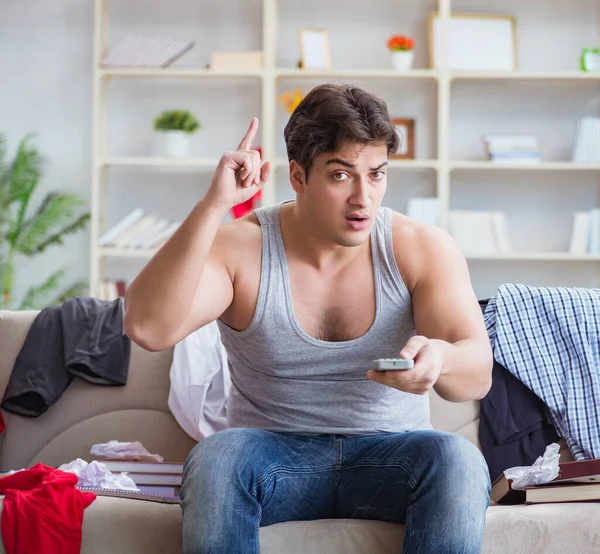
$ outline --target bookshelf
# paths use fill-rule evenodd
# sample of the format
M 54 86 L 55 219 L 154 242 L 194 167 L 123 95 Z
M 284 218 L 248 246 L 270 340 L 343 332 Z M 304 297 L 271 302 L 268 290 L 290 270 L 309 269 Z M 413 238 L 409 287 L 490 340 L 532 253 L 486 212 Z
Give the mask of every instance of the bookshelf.
M 490 127 L 528 133 L 523 122 L 532 121 L 532 134 L 545 135 L 553 112 L 536 111 L 535 95 L 548 96 L 548 105 L 573 97 L 569 111 L 561 114 L 557 124 L 568 125 L 571 135 L 579 117 L 600 114 L 600 74 L 577 71 L 577 58 L 571 63 L 556 53 L 556 67 L 551 67 L 547 50 L 524 49 L 519 71 L 461 71 L 448 69 L 444 56 L 438 70 L 428 69 L 426 25 L 427 13 L 436 9 L 440 13 L 442 46 L 446 40 L 451 13 L 488 11 L 494 13 L 516 13 L 519 32 L 519 49 L 537 14 L 544 10 L 544 25 L 551 30 L 571 14 L 575 21 L 586 21 L 585 37 L 577 47 L 590 46 L 590 36 L 600 45 L 600 11 L 591 0 L 577 0 L 569 7 L 556 0 L 524 6 L 516 0 L 477 3 L 473 0 L 377 0 L 365 24 L 384 44 L 386 36 L 394 32 L 413 33 L 423 54 L 408 73 L 386 68 L 387 59 L 379 59 L 375 68 L 357 58 L 360 67 L 354 67 L 346 55 L 347 68 L 334 62 L 333 70 L 306 70 L 295 68 L 296 50 L 289 45 L 297 38 L 291 27 L 314 26 L 331 27 L 332 51 L 353 17 L 350 9 L 334 29 L 335 6 L 319 16 L 322 5 L 316 0 L 308 0 L 303 9 L 289 0 L 251 0 L 260 13 L 256 18 L 264 61 L 262 70 L 210 70 L 202 66 L 159 69 L 100 68 L 100 62 L 111 46 L 111 0 L 94 0 L 94 45 L 91 202 L 90 294 L 98 294 L 100 280 L 123 265 L 147 260 L 154 250 L 98 247 L 98 240 L 111 218 L 109 196 L 113 172 L 159 172 L 168 178 L 170 193 L 177 189 L 178 173 L 193 173 L 206 182 L 220 159 L 217 151 L 195 152 L 199 157 L 176 159 L 126 152 L 120 153 L 111 148 L 110 111 L 111 86 L 116 83 L 146 83 L 148 87 L 172 86 L 202 88 L 237 87 L 254 91 L 259 113 L 249 113 L 239 123 L 240 132 L 252 115 L 260 115 L 260 144 L 264 159 L 273 161 L 274 171 L 263 192 L 263 204 L 271 204 L 285 197 L 286 162 L 281 133 L 286 119 L 277 99 L 282 91 L 297 88 L 308 90 L 321 82 L 352 82 L 382 96 L 391 107 L 397 90 L 406 90 L 407 97 L 424 98 L 417 107 L 407 102 L 407 113 L 414 109 L 420 129 L 415 160 L 390 160 L 388 206 L 403 212 L 407 195 L 436 196 L 439 204 L 440 225 L 447 229 L 449 210 L 494 200 L 486 191 L 489 179 L 497 189 L 499 175 L 512 182 L 536 182 L 537 192 L 530 192 L 529 203 L 534 207 L 536 194 L 547 196 L 559 188 L 543 185 L 555 182 L 559 173 L 568 183 L 574 178 L 595 205 L 600 205 L 599 188 L 600 164 L 569 162 L 571 138 L 557 138 L 539 164 L 497 164 L 485 160 L 479 141 L 487 123 Z M 489 295 L 499 263 L 503 267 L 502 280 L 524 280 L 519 272 L 525 267 L 531 283 L 541 280 L 557 265 L 571 264 L 573 272 L 560 274 L 563 281 L 555 284 L 597 286 L 599 255 L 572 255 L 565 251 L 568 235 L 559 246 L 546 246 L 503 254 L 468 256 L 468 261 L 476 264 L 475 286 L 483 267 L 486 271 L 478 296 Z M 484 99 L 483 128 L 475 131 L 478 114 L 469 112 L 469 101 Z M 475 176 L 484 183 L 475 200 L 469 185 Z M 382 30 L 372 30 L 379 9 Z M 522 101 L 531 113 L 523 115 L 519 108 Z M 407 28 L 401 26 L 404 16 L 413 23 Z M 506 97 L 511 105 L 507 116 L 503 103 Z M 563 235 L 570 233 L 563 214 Z M 395 24 L 388 21 L 390 14 L 399 14 Z M 418 183 L 413 188 L 404 186 L 407 181 Z M 145 6 L 138 2 L 139 17 Z M 590 23 L 589 13 L 597 17 Z M 227 144 L 222 151 L 236 146 Z

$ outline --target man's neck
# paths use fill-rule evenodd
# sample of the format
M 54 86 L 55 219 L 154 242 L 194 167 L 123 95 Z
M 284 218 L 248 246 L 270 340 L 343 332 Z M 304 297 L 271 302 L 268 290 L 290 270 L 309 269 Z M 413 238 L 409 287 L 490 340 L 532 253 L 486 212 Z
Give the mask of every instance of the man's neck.
M 349 264 L 364 255 L 365 250 L 370 250 L 370 240 L 356 247 L 349 247 L 336 244 L 319 232 L 320 230 L 308 221 L 299 208 L 296 201 L 281 205 L 280 214 L 281 228 L 287 255 L 291 254 L 319 270 L 324 269 L 338 268 Z

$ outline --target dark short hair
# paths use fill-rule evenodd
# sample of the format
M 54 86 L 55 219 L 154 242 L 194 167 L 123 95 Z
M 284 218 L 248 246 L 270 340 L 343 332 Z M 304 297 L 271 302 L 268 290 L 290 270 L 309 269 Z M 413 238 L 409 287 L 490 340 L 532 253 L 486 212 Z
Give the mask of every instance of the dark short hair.
M 294 160 L 308 173 L 316 156 L 322 153 L 336 152 L 346 143 L 355 143 L 367 145 L 377 143 L 386 143 L 388 154 L 397 151 L 399 142 L 395 127 L 388 112 L 386 103 L 381 99 L 355 86 L 349 85 L 325 84 L 313 88 L 298 105 L 292 114 L 284 130 L 284 135 L 289 161 Z

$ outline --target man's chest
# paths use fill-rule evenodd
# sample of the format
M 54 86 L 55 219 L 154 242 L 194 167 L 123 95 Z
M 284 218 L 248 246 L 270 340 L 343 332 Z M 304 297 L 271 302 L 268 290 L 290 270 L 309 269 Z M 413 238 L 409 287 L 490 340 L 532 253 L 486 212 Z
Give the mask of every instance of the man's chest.
M 294 268 L 292 263 L 289 271 L 291 294 L 295 316 L 301 328 L 309 335 L 320 340 L 335 342 L 350 340 L 365 334 L 371 326 L 375 318 L 376 299 L 373 273 L 371 264 L 330 275 L 301 268 Z
M 250 324 L 256 311 L 261 283 L 261 274 L 270 281 L 278 283 L 292 301 L 284 303 L 278 308 L 286 309 L 289 304 L 293 307 L 292 317 L 296 318 L 298 324 L 303 331 L 314 338 L 332 342 L 337 342 L 356 338 L 366 333 L 374 322 L 376 303 L 375 286 L 372 263 L 370 258 L 343 271 L 329 272 L 316 270 L 290 260 L 287 265 L 287 271 L 269 271 L 267 276 L 261 272 L 261 259 L 247 260 L 244 269 L 240 272 L 235 287 L 234 301 L 231 307 L 220 319 L 238 331 L 246 329 Z M 265 303 L 272 308 L 273 298 L 265 298 Z M 274 286 L 268 286 L 265 282 L 265 289 L 273 290 Z

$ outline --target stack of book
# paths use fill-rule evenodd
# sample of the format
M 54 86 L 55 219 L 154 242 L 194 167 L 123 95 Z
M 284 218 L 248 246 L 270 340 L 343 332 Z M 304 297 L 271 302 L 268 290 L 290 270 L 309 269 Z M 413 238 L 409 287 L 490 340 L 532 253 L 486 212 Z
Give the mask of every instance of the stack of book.
M 152 495 L 170 497 L 179 497 L 183 467 L 183 462 L 155 462 L 139 461 L 117 460 L 96 460 L 100 463 L 102 463 L 113 473 L 118 473 L 125 472 L 135 483 L 142 493 Z
M 600 209 L 595 208 L 587 211 L 582 211 L 574 213 L 569 248 L 569 253 L 573 255 L 585 255 L 587 254 L 596 255 L 600 254 Z
M 179 226 L 181 222 L 177 221 L 171 221 L 165 218 L 159 218 L 152 214 L 148 214 L 140 208 L 136 208 L 125 217 L 103 234 L 98 241 L 98 245 L 102 247 L 109 247 L 123 249 L 153 249 L 158 248 L 164 244 L 176 230 Z
M 127 34 L 101 61 L 101 67 L 120 67 L 163 68 L 168 66 L 194 46 L 194 41 L 165 36 Z
M 574 502 L 589 501 L 600 501 L 600 459 L 593 459 L 559 463 L 559 475 L 553 480 L 547 483 L 526 488 L 522 490 L 513 489 L 510 481 L 503 474 L 493 482 L 490 498 L 492 502 L 502 504 Z
M 524 163 L 522 164 L 537 163 L 540 161 L 540 155 L 538 143 L 536 137 L 525 135 L 487 135 L 482 138 L 486 148 L 486 152 L 489 160 L 495 163 Z

